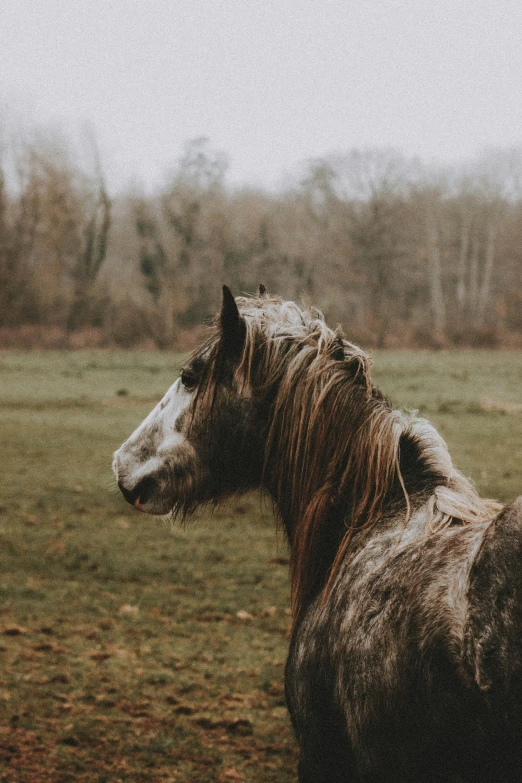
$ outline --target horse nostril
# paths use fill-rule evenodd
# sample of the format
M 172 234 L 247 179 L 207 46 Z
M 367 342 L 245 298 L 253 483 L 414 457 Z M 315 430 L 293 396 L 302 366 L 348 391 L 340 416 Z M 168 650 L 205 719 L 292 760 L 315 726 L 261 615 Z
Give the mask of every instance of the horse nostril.
M 151 498 L 155 491 L 157 487 L 157 483 L 155 479 L 151 477 L 147 477 L 142 479 L 135 488 L 136 495 L 135 500 L 139 499 L 141 506 L 145 503 Z
M 141 505 L 147 502 L 155 491 L 157 485 L 155 479 L 151 477 L 146 477 L 135 485 L 133 489 L 127 489 L 120 480 L 118 486 L 126 501 L 133 505 L 139 500 Z

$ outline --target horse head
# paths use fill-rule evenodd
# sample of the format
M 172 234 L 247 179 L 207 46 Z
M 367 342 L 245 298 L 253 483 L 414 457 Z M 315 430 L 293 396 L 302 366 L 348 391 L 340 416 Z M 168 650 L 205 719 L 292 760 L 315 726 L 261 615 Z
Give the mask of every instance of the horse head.
M 240 367 L 244 351 L 246 324 L 229 289 L 224 285 L 221 310 L 211 336 L 192 356 L 163 398 L 114 455 L 113 470 L 125 499 L 141 511 L 161 515 L 171 511 L 185 516 L 202 503 L 215 502 L 233 493 L 258 486 L 262 475 L 264 424 L 260 404 L 253 394 Z M 258 300 L 264 296 L 264 290 L 260 289 Z
M 262 486 L 274 501 L 293 551 L 291 566 L 297 593 L 304 594 L 301 583 L 307 576 L 311 554 L 318 548 L 328 553 L 339 543 L 328 518 L 350 497 L 356 501 L 352 504 L 353 518 L 373 521 L 394 481 L 402 424 L 371 386 L 368 355 L 346 340 L 339 329 L 330 330 L 318 309 L 303 310 L 293 302 L 270 296 L 262 286 L 256 297 L 235 299 L 224 286 L 222 307 L 211 335 L 193 355 L 165 396 L 114 456 L 113 468 L 124 498 L 139 510 L 154 514 L 172 513 L 186 517 L 199 505 L 218 502 L 231 495 Z M 346 534 L 347 527 L 341 522 L 339 536 Z

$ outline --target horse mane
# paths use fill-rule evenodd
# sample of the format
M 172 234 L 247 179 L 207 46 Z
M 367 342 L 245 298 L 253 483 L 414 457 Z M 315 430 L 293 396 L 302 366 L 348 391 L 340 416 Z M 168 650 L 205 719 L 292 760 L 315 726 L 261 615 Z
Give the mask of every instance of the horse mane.
M 446 444 L 436 430 L 425 420 L 392 408 L 387 399 L 371 385 L 369 355 L 345 339 L 340 329 L 330 330 L 318 309 L 302 310 L 296 304 L 263 294 L 252 298 L 236 298 L 246 328 L 237 376 L 247 393 L 262 391 L 270 399 L 271 409 L 265 456 L 264 481 L 274 497 L 289 539 L 292 601 L 294 616 L 320 590 L 327 596 L 356 532 L 370 530 L 381 520 L 401 514 L 406 526 L 415 503 L 426 502 L 428 530 L 433 533 L 455 523 L 471 524 L 491 519 L 502 507 L 497 503 L 481 500 L 470 482 L 454 468 Z M 219 352 L 214 352 L 214 372 L 219 361 Z

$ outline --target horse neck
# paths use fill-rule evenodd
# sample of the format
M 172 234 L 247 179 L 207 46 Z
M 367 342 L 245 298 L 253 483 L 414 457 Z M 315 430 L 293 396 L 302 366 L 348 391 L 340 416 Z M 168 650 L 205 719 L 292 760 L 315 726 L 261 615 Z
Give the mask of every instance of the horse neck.
M 399 439 L 404 429 L 404 419 L 397 411 L 393 411 L 381 396 L 370 391 L 356 379 L 347 374 L 340 362 L 325 365 L 322 372 L 304 372 L 284 382 L 275 403 L 268 442 L 266 470 L 269 488 L 275 500 L 290 542 L 292 587 L 294 606 L 296 610 L 323 587 L 339 554 L 347 545 L 347 538 L 358 529 L 373 525 L 380 515 L 387 498 L 397 491 Z

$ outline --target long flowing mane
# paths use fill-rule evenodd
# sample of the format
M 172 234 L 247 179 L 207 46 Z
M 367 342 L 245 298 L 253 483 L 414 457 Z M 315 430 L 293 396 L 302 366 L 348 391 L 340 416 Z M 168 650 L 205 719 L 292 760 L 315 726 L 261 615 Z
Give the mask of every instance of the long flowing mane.
M 295 615 L 310 598 L 321 590 L 328 593 L 356 532 L 369 530 L 381 521 L 401 514 L 405 526 L 415 506 L 426 504 L 429 531 L 435 532 L 451 524 L 473 524 L 491 519 L 502 508 L 494 502 L 481 500 L 470 482 L 454 468 L 444 440 L 426 420 L 393 409 L 387 399 L 371 385 L 369 356 L 344 338 L 340 330 L 330 330 L 319 310 L 303 310 L 293 303 L 264 295 L 236 299 L 246 326 L 237 376 L 245 393 L 262 393 L 272 402 L 263 478 L 274 498 L 290 541 L 292 600 Z M 214 342 L 206 385 L 210 391 L 219 369 L 220 353 Z

